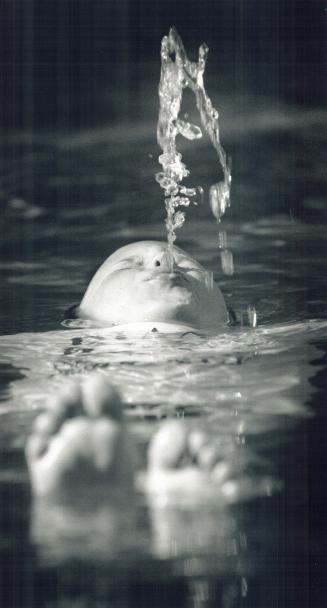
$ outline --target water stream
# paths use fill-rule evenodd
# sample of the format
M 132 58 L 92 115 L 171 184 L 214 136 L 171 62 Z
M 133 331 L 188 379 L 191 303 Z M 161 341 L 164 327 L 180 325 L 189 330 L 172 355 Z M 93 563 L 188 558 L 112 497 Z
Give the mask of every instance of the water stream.
M 163 38 L 161 46 L 161 74 L 159 88 L 160 105 L 157 129 L 157 139 L 162 151 L 159 160 L 163 171 L 156 174 L 156 179 L 164 191 L 167 214 L 166 223 L 167 229 L 168 253 L 176 238 L 175 230 L 181 228 L 185 220 L 185 211 L 181 211 L 178 207 L 188 207 L 192 199 L 199 194 L 203 198 L 203 190 L 201 186 L 197 188 L 191 188 L 181 184 L 182 180 L 189 176 L 190 172 L 182 161 L 182 155 L 177 151 L 176 138 L 179 134 L 189 140 L 196 140 L 202 137 L 202 132 L 199 126 L 192 124 L 181 119 L 180 114 L 183 92 L 188 87 L 194 94 L 202 125 L 217 153 L 220 166 L 223 172 L 223 180 L 211 185 L 209 195 L 210 205 L 214 216 L 219 223 L 230 203 L 231 171 L 230 163 L 220 142 L 220 136 L 218 119 L 219 113 L 214 107 L 204 87 L 204 75 L 206 62 L 209 49 L 205 43 L 200 46 L 199 51 L 198 62 L 191 62 L 188 58 L 182 40 L 173 26 L 168 35 Z M 219 230 L 218 241 L 221 250 L 222 269 L 225 274 L 233 275 L 233 259 L 232 252 L 228 249 L 226 232 Z

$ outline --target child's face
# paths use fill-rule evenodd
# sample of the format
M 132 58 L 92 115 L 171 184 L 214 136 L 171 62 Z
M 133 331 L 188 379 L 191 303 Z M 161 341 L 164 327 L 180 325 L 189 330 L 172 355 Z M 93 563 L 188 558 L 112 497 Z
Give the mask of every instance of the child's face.
M 210 290 L 207 286 L 205 269 L 194 259 L 177 247 L 173 248 L 172 271 L 167 258 L 167 244 L 153 241 L 144 241 L 125 246 L 118 250 L 107 259 L 94 276 L 81 303 L 81 311 L 101 321 L 116 324 L 150 321 L 184 323 L 197 327 L 205 327 L 227 322 L 228 316 L 222 295 L 216 285 Z

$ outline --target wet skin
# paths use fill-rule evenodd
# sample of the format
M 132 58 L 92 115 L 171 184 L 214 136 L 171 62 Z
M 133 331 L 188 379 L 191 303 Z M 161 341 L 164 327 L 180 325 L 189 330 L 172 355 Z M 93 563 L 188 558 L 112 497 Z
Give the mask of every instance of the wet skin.
M 167 252 L 167 243 L 152 241 L 143 241 L 122 247 L 111 255 L 98 270 L 90 283 L 79 307 L 80 316 L 94 319 L 108 325 L 114 325 L 150 322 L 172 323 L 191 326 L 198 329 L 213 328 L 228 322 L 228 315 L 224 299 L 217 285 L 208 288 L 206 278 L 207 272 L 203 266 L 181 249 L 174 247 L 172 259 Z
M 201 557 L 208 547 L 220 547 L 224 536 L 230 533 L 230 525 L 225 513 L 226 493 L 230 471 L 223 459 L 218 446 L 204 433 L 196 429 L 189 429 L 182 420 L 171 420 L 163 423 L 151 439 L 148 451 L 147 466 L 143 469 L 123 416 L 123 405 L 116 390 L 102 374 L 92 374 L 81 381 L 67 380 L 57 394 L 48 400 L 48 409 L 38 416 L 26 447 L 26 455 L 34 498 L 32 506 L 31 533 L 34 542 L 43 555 L 66 560 L 71 557 L 80 559 L 81 551 L 89 558 L 105 560 L 127 549 L 135 553 L 135 539 L 140 539 L 143 548 L 144 538 L 151 540 L 152 551 L 161 558 L 183 556 L 188 552 L 197 553 Z M 147 508 L 144 512 L 144 498 Z
M 49 497 L 53 500 L 73 505 L 78 504 L 90 495 L 97 502 L 105 502 L 119 492 L 125 496 L 133 491 L 135 479 L 135 448 L 124 421 L 123 406 L 119 394 L 105 377 L 99 374 L 91 374 L 82 382 L 67 380 L 60 392 L 49 399 L 47 410 L 36 419 L 33 431 L 27 443 L 26 452 L 32 486 L 35 496 Z M 148 473 L 145 479 L 141 476 L 140 488 L 155 495 L 167 492 L 178 501 L 187 496 L 192 500 L 207 499 L 212 493 L 217 498 L 217 488 L 224 481 L 227 471 L 216 448 L 205 434 L 199 431 L 189 432 L 182 421 L 172 420 L 163 424 L 151 440 L 148 455 Z

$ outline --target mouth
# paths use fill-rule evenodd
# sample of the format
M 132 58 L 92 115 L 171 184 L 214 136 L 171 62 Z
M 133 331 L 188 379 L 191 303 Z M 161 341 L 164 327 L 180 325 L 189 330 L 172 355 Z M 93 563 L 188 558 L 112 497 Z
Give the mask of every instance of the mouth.
M 184 287 L 190 284 L 189 283 L 188 279 L 185 275 L 180 272 L 172 271 L 174 272 L 159 272 L 153 273 L 144 280 L 147 282 L 154 282 L 158 281 L 168 283 L 172 286 L 177 286 Z

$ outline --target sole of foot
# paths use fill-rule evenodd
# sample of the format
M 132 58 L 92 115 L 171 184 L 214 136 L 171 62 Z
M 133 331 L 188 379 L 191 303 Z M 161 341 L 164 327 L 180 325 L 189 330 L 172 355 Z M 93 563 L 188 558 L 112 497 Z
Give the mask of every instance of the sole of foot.
M 183 421 L 173 420 L 164 423 L 154 436 L 150 444 L 148 452 L 148 473 L 145 479 L 145 489 L 149 496 L 160 503 L 185 506 L 198 506 L 202 504 L 218 504 L 220 500 L 224 500 L 224 489 L 230 474 L 230 468 L 222 458 L 219 448 L 205 432 L 194 430 L 189 430 Z
M 36 419 L 33 430 L 26 447 L 26 456 L 34 495 L 85 501 L 92 496 L 105 496 L 119 490 L 127 491 L 132 489 L 134 472 L 133 459 L 133 450 L 126 432 L 121 401 L 119 394 L 107 379 L 99 374 L 93 374 L 82 382 L 74 381 L 67 382 L 60 392 L 49 400 L 47 410 Z

